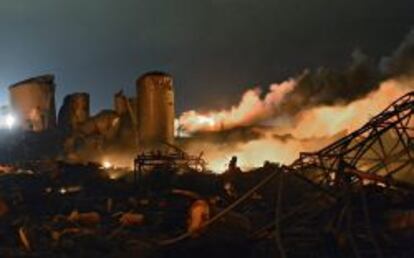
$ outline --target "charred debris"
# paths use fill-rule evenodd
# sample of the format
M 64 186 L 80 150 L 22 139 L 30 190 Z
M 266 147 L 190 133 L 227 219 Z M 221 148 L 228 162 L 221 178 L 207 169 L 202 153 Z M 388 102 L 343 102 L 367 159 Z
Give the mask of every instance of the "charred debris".
M 189 154 L 175 145 L 174 132 L 174 95 L 171 76 L 164 73 L 147 73 L 137 80 L 137 98 L 128 98 L 121 91 L 114 96 L 114 110 L 103 111 L 92 117 L 89 111 L 89 94 L 77 93 L 66 96 L 57 117 L 55 110 L 53 76 L 44 76 L 27 80 L 10 87 L 12 112 L 19 118 L 15 130 L 4 130 L 1 147 L 0 186 L 0 257 L 266 257 L 413 257 L 414 251 L 411 242 L 414 237 L 414 224 L 413 129 L 414 93 L 410 93 L 397 100 L 384 111 L 371 119 L 365 126 L 315 153 L 304 153 L 289 167 L 265 161 L 262 167 L 249 171 L 241 171 L 237 164 L 237 157 L 230 158 L 227 170 L 221 174 L 215 174 L 206 170 L 202 156 Z M 115 166 L 104 162 L 94 162 L 94 158 L 110 151 L 129 148 L 135 150 L 135 157 L 130 161 L 133 168 Z

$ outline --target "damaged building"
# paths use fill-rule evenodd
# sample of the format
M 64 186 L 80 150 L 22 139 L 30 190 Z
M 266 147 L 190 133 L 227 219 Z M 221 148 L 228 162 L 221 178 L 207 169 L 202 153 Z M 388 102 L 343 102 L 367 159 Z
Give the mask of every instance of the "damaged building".
M 19 126 L 25 130 L 39 132 L 51 129 L 56 126 L 55 94 L 55 90 L 54 75 L 43 75 L 45 76 L 34 77 L 14 84 L 9 87 L 11 108 L 16 115 L 19 122 Z
M 414 250 L 411 246 L 414 224 L 413 214 L 414 182 L 408 174 L 412 173 L 414 155 L 412 145 L 413 135 L 414 91 L 402 96 L 360 128 L 315 152 L 301 154 L 299 158 L 289 165 L 266 162 L 262 166 L 243 172 L 236 156 L 232 157 L 224 174 L 208 173 L 201 157 L 189 155 L 174 144 L 174 92 L 172 76 L 159 72 L 143 74 L 136 82 L 137 96 L 129 97 L 121 91 L 113 95 L 113 110 L 103 110 L 94 115 L 90 114 L 90 96 L 86 93 L 74 93 L 65 97 L 56 121 L 54 94 L 55 85 L 53 76 L 48 75 L 30 79 L 10 87 L 12 110 L 18 118 L 17 130 L 8 130 L 7 144 L 1 144 L 2 158 L 7 160 L 0 168 L 0 257 L 8 257 L 254 257 L 413 257 Z M 134 169 L 122 170 L 106 162 L 84 163 L 124 149 L 131 149 L 135 156 L 127 160 L 134 163 Z M 256 137 L 241 130 L 240 135 L 247 138 Z M 174 152 L 166 152 L 165 148 L 173 148 Z M 232 140 L 221 135 L 219 139 Z
M 64 97 L 63 103 L 56 117 L 55 90 L 56 86 L 53 75 L 44 75 L 28 79 L 9 86 L 11 109 L 16 119 L 16 130 L 26 137 L 42 142 L 50 136 L 49 142 L 59 147 L 52 153 L 48 152 L 51 156 L 44 158 L 53 158 L 57 157 L 74 161 L 83 161 L 94 160 L 104 155 L 108 152 L 123 152 L 136 153 L 139 148 L 159 148 L 166 143 L 170 144 L 174 143 L 174 99 L 173 80 L 171 76 L 162 72 L 149 72 L 138 78 L 136 82 L 136 88 L 137 96 L 130 97 L 125 95 L 122 90 L 114 94 L 113 101 L 113 110 L 103 110 L 94 115 L 90 114 L 90 95 L 85 92 L 72 93 Z M 33 158 L 28 154 L 21 159 L 39 159 L 36 154 Z M 18 162 L 19 156 L 11 155 L 4 156 L 15 156 Z M 35 144 L 31 149 L 37 149 Z

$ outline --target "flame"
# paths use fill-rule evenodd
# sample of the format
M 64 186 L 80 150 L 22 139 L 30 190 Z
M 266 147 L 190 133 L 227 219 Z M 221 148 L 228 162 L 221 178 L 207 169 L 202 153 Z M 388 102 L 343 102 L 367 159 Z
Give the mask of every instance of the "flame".
M 379 85 L 378 89 L 372 92 L 365 97 L 346 104 L 339 104 L 331 106 L 320 106 L 302 111 L 292 116 L 282 116 L 274 117 L 274 111 L 287 93 L 291 91 L 295 85 L 295 81 L 291 80 L 278 85 L 272 85 L 269 92 L 264 99 L 260 99 L 259 94 L 256 90 L 249 90 L 243 96 L 238 106 L 225 110 L 203 114 L 193 111 L 186 112 L 180 118 L 180 124 L 190 132 L 215 131 L 249 125 L 249 126 L 263 124 L 270 125 L 271 129 L 264 131 L 259 139 L 255 139 L 245 142 L 230 144 L 223 142 L 210 142 L 196 141 L 188 147 L 189 151 L 204 151 L 204 156 L 209 163 L 209 168 L 216 172 L 221 172 L 225 171 L 227 164 L 232 156 L 238 156 L 239 166 L 243 169 L 261 166 L 266 160 L 285 164 L 289 164 L 298 158 L 300 152 L 307 151 L 315 151 L 350 132 L 359 128 L 372 117 L 384 109 L 396 99 L 413 89 L 413 81 L 391 80 L 385 81 Z
M 406 84 L 396 80 L 389 80 L 382 83 L 377 90 L 373 91 L 365 97 L 346 104 L 340 104 L 332 106 L 322 106 L 303 111 L 296 115 L 294 119 L 294 125 L 283 128 L 278 128 L 280 133 L 288 133 L 297 138 L 308 138 L 329 137 L 343 131 L 350 132 L 359 128 L 371 118 L 383 110 L 396 99 L 407 93 L 413 88 L 409 83 Z
M 191 133 L 199 131 L 220 131 L 226 129 L 231 129 L 240 126 L 246 126 L 266 119 L 272 116 L 283 98 L 286 94 L 293 90 L 296 82 L 293 78 L 280 84 L 272 84 L 269 89 L 269 93 L 262 99 L 260 96 L 262 92 L 257 88 L 246 91 L 243 95 L 241 100 L 237 106 L 233 106 L 229 110 L 225 110 L 203 114 L 193 110 L 183 113 L 178 120 L 180 125 L 186 133 Z
M 109 168 L 113 167 L 112 163 L 106 160 L 102 162 L 102 167 L 105 169 L 111 169 Z

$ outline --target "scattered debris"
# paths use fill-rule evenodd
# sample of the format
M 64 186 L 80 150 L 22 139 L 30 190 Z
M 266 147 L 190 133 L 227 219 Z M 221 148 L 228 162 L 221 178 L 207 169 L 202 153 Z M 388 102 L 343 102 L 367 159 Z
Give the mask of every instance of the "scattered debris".
M 136 161 L 136 172 L 140 172 L 139 180 L 134 179 L 134 172 L 126 173 L 118 180 L 111 180 L 105 167 L 98 164 L 69 164 L 62 162 L 36 162 L 0 166 L 15 168 L 5 173 L 0 173 L 0 257 L 172 257 L 212 257 L 322 257 L 413 257 L 414 251 L 411 243 L 414 236 L 414 198 L 412 168 L 414 163 L 413 134 L 414 93 L 409 93 L 358 130 L 317 152 L 304 154 L 289 167 L 267 162 L 263 167 L 241 173 L 237 165 L 237 156 L 231 159 L 227 173 L 217 175 L 192 168 L 191 164 L 199 164 L 200 158 L 193 159 L 178 151 L 172 154 L 155 153 L 139 155 Z

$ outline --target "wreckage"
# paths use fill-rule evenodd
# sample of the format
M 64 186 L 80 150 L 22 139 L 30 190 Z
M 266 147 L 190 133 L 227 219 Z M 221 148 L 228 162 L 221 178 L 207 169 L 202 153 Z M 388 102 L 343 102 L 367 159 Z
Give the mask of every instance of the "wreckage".
M 89 113 L 89 96 L 83 93 L 73 94 L 66 98 L 59 114 L 57 126 L 50 122 L 54 112 L 50 97 L 44 98 L 49 105 L 25 104 L 24 110 L 36 116 L 27 116 L 24 134 L 10 137 L 20 137 L 18 143 L 8 146 L 3 157 L 5 165 L 0 167 L 0 253 L 2 257 L 205 257 L 412 257 L 414 250 L 410 243 L 414 236 L 413 177 L 413 132 L 414 91 L 397 100 L 362 127 L 317 152 L 304 153 L 289 166 L 266 162 L 262 167 L 242 172 L 237 163 L 237 157 L 233 157 L 223 175 L 209 172 L 201 155 L 191 155 L 174 145 L 174 119 L 172 80 L 168 74 L 158 73 L 145 75 L 137 81 L 137 87 L 150 102 L 144 102 L 126 97 L 120 92 L 115 95 L 113 109 L 91 117 Z M 134 169 L 122 168 L 112 164 L 86 163 L 73 163 L 90 150 L 103 151 L 123 139 L 136 149 L 136 143 L 143 143 L 134 160 Z M 52 149 L 40 151 L 35 146 L 47 147 L 50 140 L 55 146 L 65 146 L 65 153 Z M 28 80 L 34 84 L 54 83 L 51 77 Z M 148 112 L 160 114 L 149 118 L 154 120 L 144 126 Z M 50 96 L 50 92 L 39 90 L 39 95 Z M 57 160 L 63 154 L 71 158 Z

